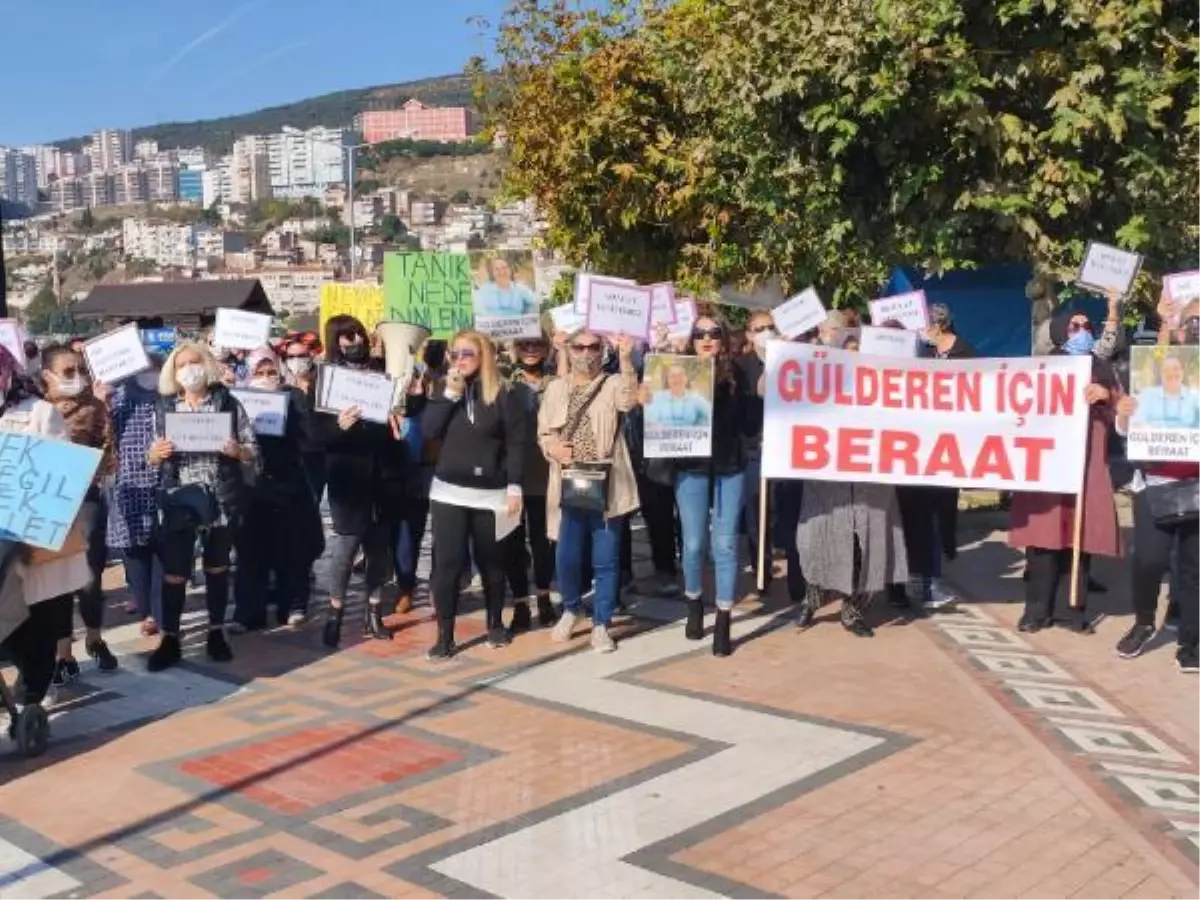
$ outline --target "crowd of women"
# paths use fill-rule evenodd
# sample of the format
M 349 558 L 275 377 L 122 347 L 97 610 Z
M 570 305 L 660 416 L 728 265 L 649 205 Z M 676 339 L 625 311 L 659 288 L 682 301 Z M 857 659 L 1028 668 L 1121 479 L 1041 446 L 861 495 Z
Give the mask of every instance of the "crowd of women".
M 429 658 L 451 658 L 463 585 L 477 571 L 484 595 L 487 645 L 500 648 L 538 622 L 555 642 L 569 642 L 586 614 L 593 650 L 614 651 L 613 616 L 633 578 L 631 516 L 641 510 L 655 572 L 638 590 L 684 601 L 688 641 L 704 638 L 706 607 L 713 606 L 712 653 L 731 654 L 730 622 L 746 561 L 759 558 L 758 493 L 769 488 L 766 560 L 776 548 L 786 560 L 786 588 L 801 628 L 812 627 L 821 605 L 838 600 L 840 624 L 855 636 L 871 637 L 869 606 L 878 595 L 906 612 L 942 610 L 955 602 L 940 580 L 942 562 L 956 555 L 956 489 L 828 481 L 761 482 L 764 359 L 768 342 L 781 339 L 769 311 L 752 312 L 744 330 L 734 331 L 715 308 L 702 308 L 689 335 L 678 341 L 660 330 L 650 344 L 588 332 L 519 339 L 501 352 L 489 337 L 471 330 L 425 345 L 403 403 L 387 422 L 368 421 L 355 406 L 335 414 L 314 409 L 317 363 L 381 372 L 381 348 L 361 322 L 344 314 L 329 319 L 323 337 L 298 333 L 248 353 L 228 354 L 200 342 L 181 342 L 151 369 L 116 386 L 89 383 L 78 345 L 46 347 L 34 376 L 0 347 L 0 428 L 75 441 L 100 449 L 104 456 L 76 527 L 61 551 L 32 555 L 24 581 L 28 614 L 3 642 L 22 673 L 28 703 L 80 673 L 72 654 L 74 605 L 78 601 L 87 652 L 105 670 L 118 664 L 102 637 L 104 601 L 100 578 L 111 551 L 123 559 L 133 613 L 145 635 L 160 637 L 147 666 L 157 672 L 181 660 L 181 618 L 199 554 L 205 594 L 207 656 L 218 663 L 233 658 L 228 635 L 265 628 L 273 606 L 276 624 L 301 628 L 309 618 L 315 560 L 328 557 L 323 643 L 338 647 L 356 566 L 362 566 L 362 628 L 371 638 L 390 639 L 387 615 L 412 610 L 419 553 L 428 520 L 432 529 L 431 595 L 438 633 Z M 1090 633 L 1087 594 L 1089 559 L 1122 553 L 1107 449 L 1112 435 L 1126 431 L 1133 406 L 1122 381 L 1116 309 L 1100 329 L 1079 311 L 1062 310 L 1050 323 L 1051 352 L 1092 357 L 1091 421 L 1078 604 L 1067 606 L 1075 496 L 1029 493 L 1013 497 L 1010 544 L 1025 551 L 1026 602 L 1019 628 L 1030 633 L 1057 624 Z M 1196 464 L 1139 465 L 1135 478 L 1132 583 L 1136 622 L 1117 647 L 1120 656 L 1137 656 L 1156 632 L 1159 586 L 1169 568 L 1177 592 L 1179 668 L 1197 670 L 1197 523 L 1195 513 L 1161 515 L 1163 491 L 1196 490 Z M 652 351 L 690 354 L 713 361 L 712 452 L 702 459 L 647 459 L 642 451 L 640 371 L 644 354 Z M 229 412 L 232 433 L 219 452 L 182 452 L 164 435 L 166 414 Z M 934 304 L 922 341 L 926 356 L 950 361 L 975 355 L 946 307 Z M 286 429 L 261 435 L 230 387 L 235 386 L 287 393 Z M 857 348 L 858 318 L 835 311 L 822 327 L 796 339 L 851 350 Z M 1163 328 L 1163 342 L 1196 343 L 1200 317 L 1193 302 L 1177 329 Z M 328 502 L 331 528 L 321 525 L 321 499 Z

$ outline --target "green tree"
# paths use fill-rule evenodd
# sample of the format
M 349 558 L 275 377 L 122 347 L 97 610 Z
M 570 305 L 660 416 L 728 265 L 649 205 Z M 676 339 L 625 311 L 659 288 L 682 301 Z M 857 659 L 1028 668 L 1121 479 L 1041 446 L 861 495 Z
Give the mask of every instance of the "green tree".
M 80 229 L 86 232 L 90 232 L 95 229 L 96 223 L 94 215 L 90 206 L 87 206 L 81 215 L 79 225 Z
M 200 222 L 211 226 L 218 227 L 223 224 L 223 218 L 219 208 L 219 203 L 215 201 L 210 206 L 204 209 L 200 217 Z
M 1072 276 L 1089 239 L 1105 240 L 1147 254 L 1140 297 L 1150 299 L 1161 273 L 1195 265 L 1198 231 L 1197 19 L 1194 4 L 1151 0 L 754 0 L 717 4 L 696 0 L 617 0 L 583 9 L 567 0 L 513 4 L 499 31 L 500 79 L 482 82 L 478 97 L 492 128 L 505 131 L 508 147 L 507 191 L 536 199 L 549 224 L 547 242 L 570 260 L 643 279 L 672 278 L 702 289 L 779 275 L 791 289 L 815 282 L 824 297 L 851 303 L 875 293 L 893 264 L 910 262 L 932 273 L 1010 259 L 1030 263 L 1048 280 Z
M 404 236 L 408 232 L 402 220 L 397 216 L 393 214 L 384 214 L 380 219 L 378 230 L 380 235 L 391 241 Z
M 38 292 L 25 308 L 23 313 L 26 330 L 32 334 L 41 334 L 51 331 L 52 327 L 59 317 L 59 308 L 57 298 L 50 284 L 46 283 Z
M 456 204 L 469 204 L 471 201 L 471 196 L 468 190 L 460 189 L 450 197 L 450 202 Z

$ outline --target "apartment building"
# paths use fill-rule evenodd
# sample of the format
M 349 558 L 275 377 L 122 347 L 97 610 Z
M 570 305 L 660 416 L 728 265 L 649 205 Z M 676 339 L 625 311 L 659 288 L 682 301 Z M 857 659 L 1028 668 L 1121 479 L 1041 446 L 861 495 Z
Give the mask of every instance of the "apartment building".
M 174 223 L 157 223 L 150 220 L 137 218 L 125 218 L 122 224 L 122 244 L 124 256 L 128 259 L 140 259 L 154 262 L 161 268 L 170 266 L 189 269 L 193 264 L 196 247 L 196 230 L 194 226 Z
M 132 205 L 147 202 L 147 190 L 146 175 L 144 171 L 139 165 L 132 164 L 119 167 L 110 173 L 112 202 L 116 205 Z
M 212 165 L 213 160 L 207 150 L 201 147 L 181 148 L 174 151 L 177 162 L 181 169 L 206 169 Z
M 177 165 L 168 161 L 157 161 L 148 163 L 144 167 L 147 199 L 151 202 L 177 202 L 180 198 L 180 183 L 181 173 Z
M 69 212 L 84 207 L 81 178 L 77 177 L 60 177 L 49 185 L 50 206 L 57 212 Z
M 144 139 L 136 142 L 133 147 L 133 154 L 134 158 L 145 160 L 150 160 L 159 155 L 159 143 L 154 140 Z
M 36 167 L 37 188 L 46 189 L 52 177 L 58 177 L 62 163 L 63 152 L 60 148 L 46 145 L 34 145 L 20 148 L 20 152 L 34 156 Z
M 107 172 L 129 163 L 134 159 L 134 149 L 131 131 L 123 129 L 103 129 L 92 133 L 88 151 L 94 168 L 102 172 Z
M 199 204 L 203 203 L 204 187 L 204 177 L 207 173 L 204 169 L 178 169 L 178 198 L 181 202 Z
M 247 136 L 236 141 L 230 154 L 222 159 L 218 167 L 220 199 L 228 203 L 253 203 L 272 196 L 270 177 L 269 161 L 264 140 L 256 136 Z
M 12 202 L 26 205 L 32 209 L 38 205 L 38 192 L 37 161 L 35 156 L 18 149 L 0 147 L 0 198 Z
M 465 107 L 430 107 L 413 98 L 403 105 L 400 109 L 367 111 L 360 113 L 355 120 L 356 128 L 365 143 L 371 144 L 389 140 L 404 139 L 446 142 L 459 142 L 468 140 L 477 130 L 473 113 Z
M 270 174 L 270 182 L 273 196 L 296 198 L 305 196 L 320 197 L 330 185 L 346 182 L 346 157 L 344 149 L 347 135 L 342 129 L 316 127 L 306 130 L 285 126 L 282 131 L 262 138 L 267 152 Z
M 256 276 L 260 282 L 273 309 L 295 315 L 313 314 L 319 310 L 321 285 L 334 279 L 334 271 L 322 267 L 314 268 L 300 268 L 294 267 L 286 270 L 276 271 L 260 271 Z
M 82 193 L 83 206 L 98 207 L 113 204 L 113 180 L 109 174 L 103 171 L 92 171 L 79 179 Z

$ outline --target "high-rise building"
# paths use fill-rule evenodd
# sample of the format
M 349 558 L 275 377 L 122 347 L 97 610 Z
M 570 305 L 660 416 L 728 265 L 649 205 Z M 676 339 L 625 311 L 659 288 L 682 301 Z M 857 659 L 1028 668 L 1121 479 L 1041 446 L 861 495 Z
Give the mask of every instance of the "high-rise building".
M 132 164 L 121 167 L 110 173 L 112 202 L 116 205 L 132 205 L 146 202 L 147 196 L 146 174 L 139 165 Z
M 51 206 L 55 210 L 61 212 L 67 212 L 84 207 L 81 178 L 73 176 L 63 176 L 50 183 L 49 189 Z
M 256 136 L 246 136 L 235 142 L 232 153 L 222 159 L 218 169 L 220 176 L 220 197 L 224 202 L 247 204 L 268 198 L 272 195 L 269 173 L 269 161 L 263 139 Z
M 203 187 L 206 170 L 198 168 L 181 168 L 178 173 L 178 197 L 182 202 L 200 204 L 203 200 Z
M 285 126 L 282 132 L 266 136 L 265 141 L 269 163 L 272 195 L 295 197 L 305 196 L 320 197 L 330 184 L 346 181 L 346 165 L 345 152 L 346 134 L 343 130 L 321 127 L 304 130 Z
M 182 169 L 204 169 L 210 167 L 212 160 L 208 151 L 201 147 L 176 149 L 176 160 Z
M 82 152 L 72 152 L 64 151 L 60 157 L 60 166 L 57 174 L 61 177 L 78 177 L 89 173 L 92 169 L 91 156 Z
M 221 173 L 216 169 L 208 169 L 201 172 L 201 204 L 206 210 L 222 199 L 221 188 Z
M 144 139 L 136 142 L 133 148 L 133 156 L 138 159 L 147 160 L 154 159 L 159 153 L 159 143 L 154 140 Z
M 22 150 L 0 147 L 0 198 L 15 203 L 23 204 L 33 209 L 38 205 L 38 190 L 37 161 L 35 156 Z
M 361 112 L 355 119 L 356 128 L 365 143 L 371 144 L 389 140 L 404 139 L 445 142 L 459 142 L 468 140 L 475 132 L 475 120 L 472 111 L 463 107 L 430 107 L 413 98 L 398 109 Z
M 97 207 L 111 205 L 113 201 L 113 178 L 108 173 L 101 171 L 93 171 L 78 179 L 82 196 L 81 205 L 89 207 Z
M 93 168 L 102 172 L 113 170 L 133 160 L 133 147 L 132 132 L 124 129 L 103 129 L 92 133 L 88 152 L 92 160 Z
M 52 177 L 58 177 L 61 173 L 63 151 L 57 147 L 45 145 L 36 145 L 20 148 L 21 152 L 34 156 L 36 164 L 37 187 L 42 189 L 46 189 Z
M 180 169 L 171 162 L 153 162 L 144 165 L 147 198 L 151 202 L 172 202 L 180 199 Z

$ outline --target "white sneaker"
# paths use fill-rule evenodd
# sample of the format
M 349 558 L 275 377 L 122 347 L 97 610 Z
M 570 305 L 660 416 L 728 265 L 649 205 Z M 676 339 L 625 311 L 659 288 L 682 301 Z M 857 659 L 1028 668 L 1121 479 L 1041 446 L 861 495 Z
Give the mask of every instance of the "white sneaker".
M 933 579 L 930 588 L 930 598 L 925 605 L 930 609 L 941 609 L 953 606 L 958 602 L 958 598 L 952 592 L 945 588 L 940 579 Z
M 306 613 L 299 611 L 292 611 L 287 618 L 287 624 L 289 627 L 296 628 L 304 625 L 307 620 Z
M 551 632 L 551 641 L 559 643 L 564 643 L 570 640 L 578 617 L 577 613 L 570 611 L 564 609 L 558 621 Z
M 616 650 L 616 645 L 609 633 L 607 627 L 602 625 L 593 626 L 591 637 L 591 647 L 594 652 L 601 653 L 610 653 Z

